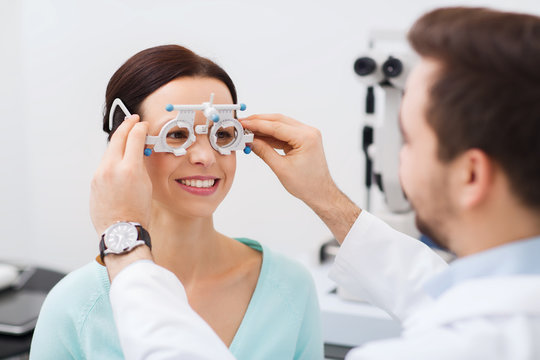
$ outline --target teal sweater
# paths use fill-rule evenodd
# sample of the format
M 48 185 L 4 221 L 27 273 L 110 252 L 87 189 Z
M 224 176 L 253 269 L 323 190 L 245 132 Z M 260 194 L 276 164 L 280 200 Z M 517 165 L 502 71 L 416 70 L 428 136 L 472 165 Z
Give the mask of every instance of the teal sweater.
M 263 261 L 257 285 L 243 319 L 230 347 L 231 352 L 240 360 L 254 360 L 258 359 L 279 360 L 297 359 L 310 360 L 324 359 L 319 310 L 316 291 L 310 274 L 303 266 L 272 251 L 251 239 L 236 239 L 239 241 L 263 253 Z M 124 359 L 108 297 L 110 285 L 106 269 L 96 262 L 93 262 L 71 273 L 58 283 L 49 294 L 42 308 L 33 338 L 30 355 L 30 360 L 93 359 Z

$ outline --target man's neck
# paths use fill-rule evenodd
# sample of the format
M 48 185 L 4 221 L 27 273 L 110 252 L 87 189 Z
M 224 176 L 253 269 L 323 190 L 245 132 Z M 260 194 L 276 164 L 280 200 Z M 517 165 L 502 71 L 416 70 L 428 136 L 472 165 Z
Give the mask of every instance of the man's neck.
M 474 213 L 470 213 L 462 216 L 463 221 L 455 224 L 452 238 L 456 240 L 452 244 L 452 248 L 459 257 L 467 256 L 509 243 L 534 237 L 540 236 L 540 214 L 522 206 L 512 206 L 505 209 L 486 211 L 478 211 Z

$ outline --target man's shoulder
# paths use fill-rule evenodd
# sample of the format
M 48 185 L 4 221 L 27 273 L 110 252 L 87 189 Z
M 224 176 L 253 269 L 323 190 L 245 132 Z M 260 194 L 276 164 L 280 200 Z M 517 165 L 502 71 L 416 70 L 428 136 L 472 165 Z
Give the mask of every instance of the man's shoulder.
M 472 279 L 456 285 L 444 293 L 428 307 L 418 312 L 405 322 L 405 330 L 402 338 L 385 341 L 380 344 L 372 344 L 365 348 L 356 350 L 360 355 L 375 359 L 379 358 L 374 354 L 410 354 L 411 356 L 401 358 L 410 359 L 435 358 L 435 354 L 439 353 L 438 359 L 514 359 L 516 353 L 531 354 L 540 353 L 540 346 L 536 340 L 540 335 L 540 306 L 534 294 L 540 293 L 540 276 L 530 275 L 523 276 L 501 276 Z M 422 349 L 421 353 L 414 349 Z M 535 358 L 532 356 L 523 358 Z
M 430 319 L 429 323 L 442 324 L 452 323 L 459 320 L 465 320 L 482 316 L 503 316 L 526 315 L 540 317 L 540 304 L 537 296 L 540 292 L 540 275 L 528 275 L 494 276 L 469 279 L 453 286 L 437 298 L 432 307 L 423 312 L 421 319 Z
M 410 360 L 429 359 L 447 360 L 460 359 L 466 360 L 487 359 L 513 359 L 513 357 L 504 357 L 510 354 L 515 355 L 501 350 L 504 340 L 498 335 L 489 331 L 485 328 L 480 331 L 475 331 L 475 326 L 464 327 L 443 327 L 435 328 L 428 332 L 412 334 L 405 334 L 401 337 L 371 342 L 350 351 L 347 355 L 347 359 L 371 359 L 375 360 L 394 359 Z

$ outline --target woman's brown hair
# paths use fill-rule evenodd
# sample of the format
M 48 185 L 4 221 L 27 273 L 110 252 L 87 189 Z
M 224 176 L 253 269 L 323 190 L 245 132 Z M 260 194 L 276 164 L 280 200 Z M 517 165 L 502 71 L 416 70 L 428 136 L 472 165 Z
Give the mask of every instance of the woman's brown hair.
M 233 82 L 227 73 L 219 66 L 210 60 L 196 54 L 187 48 L 177 45 L 163 45 L 146 49 L 132 56 L 114 73 L 109 82 L 106 91 L 103 121 L 103 129 L 108 135 L 109 140 L 116 129 L 122 122 L 125 116 L 121 110 L 117 108 L 113 118 L 112 129 L 109 129 L 109 114 L 114 98 L 120 98 L 129 110 L 133 113 L 140 113 L 140 106 L 144 99 L 159 88 L 173 80 L 182 77 L 199 77 L 212 78 L 222 81 L 230 91 L 233 103 L 237 102 L 236 90 Z

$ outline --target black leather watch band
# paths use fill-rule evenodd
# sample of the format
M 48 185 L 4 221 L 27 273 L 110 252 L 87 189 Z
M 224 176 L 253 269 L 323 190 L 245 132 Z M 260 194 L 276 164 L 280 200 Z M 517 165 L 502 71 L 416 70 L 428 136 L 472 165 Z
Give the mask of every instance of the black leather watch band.
M 139 239 L 144 241 L 147 246 L 151 249 L 152 248 L 150 235 L 147 230 L 142 227 L 141 225 L 137 225 L 136 227 L 138 230 L 139 235 Z

